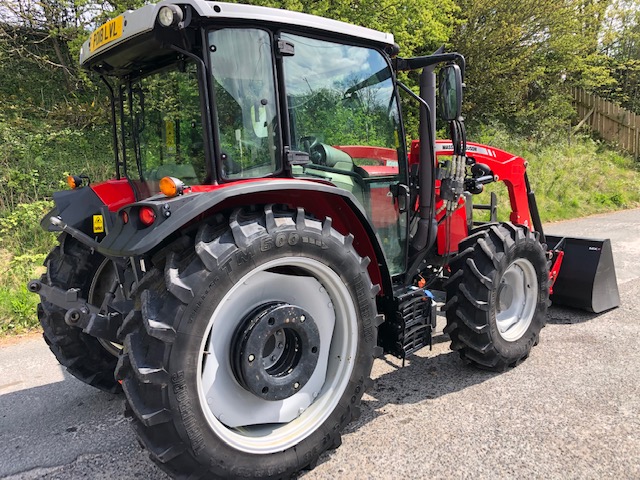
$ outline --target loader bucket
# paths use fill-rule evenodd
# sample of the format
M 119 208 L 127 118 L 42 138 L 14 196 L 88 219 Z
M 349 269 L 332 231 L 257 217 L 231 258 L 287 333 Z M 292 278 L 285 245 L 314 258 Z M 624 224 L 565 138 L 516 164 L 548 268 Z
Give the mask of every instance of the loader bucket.
M 556 249 L 564 251 L 564 255 L 556 282 L 553 286 L 553 293 L 550 298 L 553 303 L 582 309 L 597 313 L 620 306 L 620 301 L 610 240 L 564 237 L 546 235 L 546 240 L 549 250 Z

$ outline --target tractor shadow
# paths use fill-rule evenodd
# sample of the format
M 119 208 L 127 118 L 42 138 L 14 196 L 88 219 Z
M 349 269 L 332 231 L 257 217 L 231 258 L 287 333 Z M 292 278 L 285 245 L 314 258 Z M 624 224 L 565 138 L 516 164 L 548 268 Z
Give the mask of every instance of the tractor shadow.
M 353 432 L 384 414 L 384 407 L 388 405 L 400 405 L 415 404 L 436 399 L 481 383 L 496 377 L 501 373 L 485 371 L 466 365 L 460 358 L 457 352 L 453 352 L 445 346 L 435 348 L 437 344 L 450 342 L 448 336 L 434 337 L 434 351 L 431 352 L 426 348 L 407 359 L 404 368 L 401 361 L 394 358 L 387 358 L 377 361 L 374 370 L 374 386 L 368 390 L 361 404 L 361 417 L 347 427 L 345 433 Z M 377 377 L 375 373 L 382 369 L 386 371 Z
M 563 325 L 584 323 L 595 319 L 609 312 L 609 310 L 599 313 L 594 313 L 567 307 L 552 305 L 548 310 L 547 324 L 558 325 Z
M 99 391 L 80 382 L 64 372 L 63 379 L 56 375 L 51 383 L 20 389 L 22 382 L 16 381 L 2 385 L 5 389 L 0 389 L 0 436 L 2 440 L 0 450 L 0 478 L 15 475 L 25 479 L 40 478 L 70 479 L 85 476 L 89 478 L 110 478 L 101 473 L 113 460 L 116 452 L 125 472 L 128 464 L 135 466 L 140 464 L 145 472 L 151 472 L 154 478 L 164 478 L 153 464 L 150 468 L 139 460 L 145 456 L 138 447 L 134 434 L 123 414 L 123 394 L 115 395 Z M 56 365 L 42 365 L 41 370 L 55 373 L 61 368 Z M 46 468 L 53 468 L 52 472 L 47 473 Z M 92 472 L 86 473 L 89 466 Z M 46 469 L 38 474 L 40 468 Z
M 369 423 L 387 414 L 385 407 L 392 405 L 402 405 L 423 404 L 425 412 L 429 410 L 429 401 L 463 390 L 496 377 L 500 373 L 485 371 L 466 365 L 460 358 L 458 353 L 448 349 L 449 335 L 439 335 L 433 338 L 433 351 L 429 351 L 428 346 L 407 359 L 404 368 L 401 361 L 390 356 L 375 361 L 373 371 L 374 386 L 368 389 L 361 403 L 361 415 L 359 419 L 349 424 L 344 431 L 343 435 L 354 433 Z M 318 465 L 330 461 L 335 451 L 327 451 L 319 458 Z

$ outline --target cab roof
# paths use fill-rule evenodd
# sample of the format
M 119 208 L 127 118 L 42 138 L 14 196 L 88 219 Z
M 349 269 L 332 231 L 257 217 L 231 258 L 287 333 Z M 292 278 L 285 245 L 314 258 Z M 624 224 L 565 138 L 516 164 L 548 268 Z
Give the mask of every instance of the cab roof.
M 266 7 L 201 0 L 166 0 L 156 4 L 149 4 L 135 10 L 128 10 L 122 14 L 123 20 L 121 24 L 122 32 L 118 37 L 111 41 L 99 44 L 91 49 L 90 39 L 84 42 L 80 52 L 80 65 L 89 68 L 100 62 L 101 58 L 108 56 L 109 51 L 138 37 L 144 37 L 155 29 L 163 28 L 156 21 L 159 10 L 166 5 L 191 6 L 195 14 L 202 19 L 210 19 L 213 23 L 217 20 L 235 20 L 269 24 L 275 26 L 292 26 L 330 36 L 338 36 L 352 39 L 357 43 L 372 43 L 381 47 L 394 45 L 394 39 L 392 34 L 321 17 L 297 12 Z

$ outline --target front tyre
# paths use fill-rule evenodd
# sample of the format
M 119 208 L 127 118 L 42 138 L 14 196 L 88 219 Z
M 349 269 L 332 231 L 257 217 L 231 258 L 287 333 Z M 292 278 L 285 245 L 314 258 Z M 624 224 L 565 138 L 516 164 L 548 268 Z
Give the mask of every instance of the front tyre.
M 151 270 L 139 288 L 139 320 L 134 324 L 134 314 L 123 328 L 128 331 L 118 371 L 124 387 L 136 432 L 154 460 L 172 475 L 191 475 L 195 478 L 228 477 L 267 478 L 288 477 L 305 468 L 312 468 L 322 452 L 340 444 L 341 431 L 359 412 L 359 402 L 368 383 L 377 341 L 376 292 L 367 272 L 368 259 L 359 257 L 351 245 L 353 236 L 343 236 L 331 227 L 331 219 L 322 222 L 309 218 L 301 208 L 294 212 L 266 207 L 260 210 L 238 209 L 228 219 L 221 217 L 199 229 L 193 245 L 176 244 L 163 261 L 165 271 Z
M 505 223 L 490 225 L 480 229 L 462 241 L 459 246 L 459 253 L 450 263 L 451 275 L 447 283 L 447 303 L 445 307 L 448 322 L 444 332 L 450 334 L 452 350 L 456 350 L 464 360 L 482 368 L 500 371 L 518 364 L 528 356 L 532 347 L 538 343 L 540 331 L 546 323 L 546 316 L 549 299 L 549 276 L 545 249 L 540 243 L 536 234 L 525 227 Z

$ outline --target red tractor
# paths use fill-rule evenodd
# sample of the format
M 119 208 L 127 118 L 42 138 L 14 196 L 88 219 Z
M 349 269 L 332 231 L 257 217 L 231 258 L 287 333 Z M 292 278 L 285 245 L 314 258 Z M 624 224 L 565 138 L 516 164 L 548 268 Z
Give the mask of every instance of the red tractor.
M 69 177 L 72 189 L 54 194 L 55 208 L 42 220 L 45 229 L 61 232 L 60 243 L 46 259 L 47 273 L 28 287 L 42 296 L 38 311 L 48 345 L 68 371 L 86 383 L 110 392 L 124 390 L 128 413 L 139 438 L 152 457 L 167 473 L 192 478 L 229 477 L 282 478 L 313 467 L 323 451 L 339 446 L 344 427 L 357 416 L 375 358 L 388 353 L 403 359 L 432 342 L 438 310 L 445 311 L 451 346 L 468 364 L 499 371 L 521 363 L 539 339 L 553 286 L 555 301 L 599 311 L 619 304 L 609 241 L 545 238 L 523 158 L 489 147 L 466 142 L 461 114 L 464 58 L 455 52 L 401 59 L 392 35 L 295 12 L 202 0 L 172 0 L 126 12 L 98 28 L 81 49 L 81 65 L 101 76 L 110 93 L 116 178 L 96 185 L 83 175 Z M 512 207 L 510 222 L 497 222 L 493 205 L 473 205 L 472 196 L 499 179 L 507 185 Z M 402 108 L 420 110 L 419 140 L 406 144 Z M 439 115 L 450 127 L 451 141 L 435 142 L 436 67 L 439 66 Z M 421 69 L 419 96 L 398 79 L 397 72 Z M 490 222 L 474 223 L 473 208 L 491 209 Z

